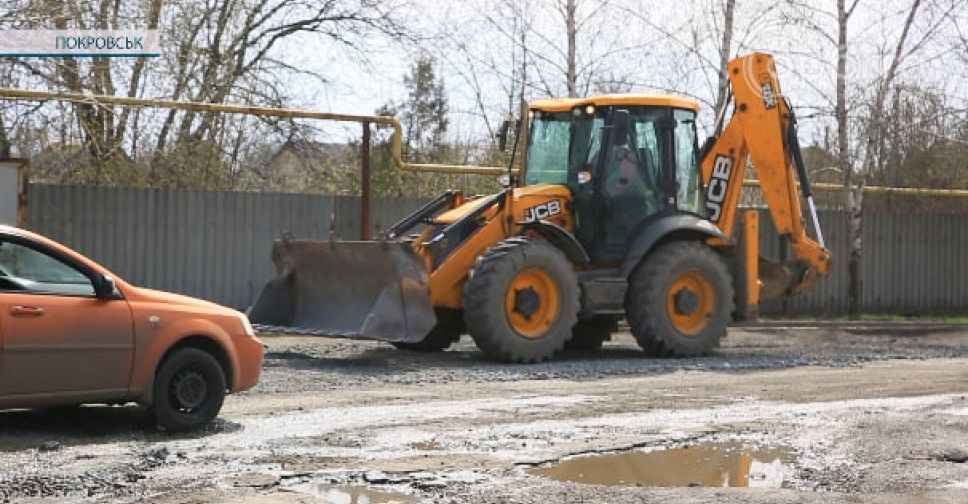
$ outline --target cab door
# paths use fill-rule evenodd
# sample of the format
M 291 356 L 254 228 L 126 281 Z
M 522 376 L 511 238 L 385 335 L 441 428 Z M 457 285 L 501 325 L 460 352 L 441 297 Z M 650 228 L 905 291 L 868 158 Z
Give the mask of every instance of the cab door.
M 608 120 L 607 148 L 603 150 L 604 158 L 599 160 L 601 172 L 597 176 L 596 190 L 599 207 L 599 226 L 594 255 L 596 260 L 605 262 L 620 259 L 627 251 L 629 240 L 647 218 L 666 210 L 671 206 L 668 173 L 663 168 L 668 163 L 665 156 L 668 150 L 666 146 L 670 137 L 667 126 L 670 113 L 668 108 L 639 106 L 612 110 Z
M 134 340 L 132 315 L 127 302 L 122 299 L 102 299 L 95 296 L 94 280 L 97 274 L 56 251 L 18 237 L 0 235 L 0 397 L 59 396 L 111 397 L 122 398 L 127 389 L 133 360 Z

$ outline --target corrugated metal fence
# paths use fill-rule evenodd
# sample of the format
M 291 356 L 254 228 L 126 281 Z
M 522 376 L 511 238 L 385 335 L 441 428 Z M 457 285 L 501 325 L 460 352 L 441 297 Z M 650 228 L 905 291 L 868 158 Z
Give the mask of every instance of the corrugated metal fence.
M 862 311 L 870 313 L 906 315 L 968 315 L 968 215 L 958 214 L 867 212 L 864 217 L 863 288 Z M 846 213 L 838 211 L 821 211 L 819 216 L 827 243 L 833 256 L 833 271 L 814 288 L 783 303 L 767 303 L 760 308 L 763 314 L 834 316 L 846 313 L 848 277 L 847 266 L 849 250 Z M 760 239 L 761 253 L 776 258 L 781 247 L 772 222 L 764 210 L 761 214 Z
M 196 296 L 239 308 L 248 306 L 266 281 L 275 275 L 270 255 L 272 241 L 287 231 L 300 238 L 328 238 L 334 215 L 336 235 L 346 239 L 359 239 L 359 197 L 268 193 L 39 185 L 30 185 L 28 219 L 30 228 L 76 249 L 135 284 Z M 419 205 L 419 199 L 373 199 L 370 222 L 375 232 L 392 225 L 398 216 Z
M 273 273 L 270 252 L 271 241 L 287 231 L 300 238 L 327 238 L 332 221 L 339 237 L 352 240 L 359 236 L 359 198 L 342 196 L 184 190 L 34 185 L 29 188 L 29 227 L 81 251 L 135 284 L 197 296 L 239 308 L 246 307 Z M 968 314 L 968 215 L 910 214 L 879 213 L 866 215 L 863 310 L 872 313 L 911 314 Z M 785 303 L 770 303 L 760 309 L 765 314 L 837 316 L 846 310 L 846 221 L 843 212 L 821 212 L 825 235 L 834 254 L 834 272 L 814 289 Z M 375 199 L 371 211 L 373 233 L 386 228 L 421 204 L 421 199 Z M 775 257 L 779 244 L 768 215 L 761 216 L 761 249 Z

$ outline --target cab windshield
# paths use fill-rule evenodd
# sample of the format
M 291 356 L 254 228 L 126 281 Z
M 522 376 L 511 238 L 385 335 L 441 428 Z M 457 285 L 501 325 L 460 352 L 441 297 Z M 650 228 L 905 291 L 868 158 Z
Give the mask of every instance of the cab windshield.
M 571 182 L 568 175 L 583 171 L 591 171 L 594 158 L 598 151 L 599 138 L 603 123 L 603 118 L 576 110 L 572 112 L 548 112 L 534 111 L 529 139 L 525 185 L 544 184 L 565 184 Z

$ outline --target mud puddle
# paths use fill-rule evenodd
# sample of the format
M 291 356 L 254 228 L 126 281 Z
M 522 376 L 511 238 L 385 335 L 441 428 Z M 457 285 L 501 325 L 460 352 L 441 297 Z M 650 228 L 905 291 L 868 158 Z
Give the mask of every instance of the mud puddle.
M 409 504 L 415 502 L 414 497 L 406 494 L 393 492 L 375 490 L 365 486 L 355 485 L 315 484 L 301 485 L 292 489 L 301 493 L 311 495 L 324 504 Z
M 550 466 L 531 468 L 529 473 L 561 481 L 614 486 L 630 486 L 681 487 L 686 486 L 779 488 L 788 486 L 788 481 L 793 473 L 792 467 L 795 457 L 793 450 L 783 447 L 761 449 L 748 446 L 738 442 L 703 442 L 696 444 L 654 451 L 637 451 L 598 455 L 582 456 L 563 460 Z

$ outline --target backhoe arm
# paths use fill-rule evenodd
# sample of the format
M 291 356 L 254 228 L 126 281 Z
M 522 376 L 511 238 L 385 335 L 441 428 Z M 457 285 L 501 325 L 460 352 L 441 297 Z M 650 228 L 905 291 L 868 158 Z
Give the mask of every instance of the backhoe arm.
M 788 237 L 795 261 L 782 266 L 784 274 L 761 279 L 765 291 L 785 295 L 796 293 L 813 285 L 818 277 L 826 275 L 830 269 L 830 253 L 825 247 L 796 136 L 795 117 L 786 99 L 782 96 L 772 56 L 764 53 L 755 53 L 732 60 L 728 66 L 735 107 L 732 117 L 721 135 L 703 152 L 702 173 L 710 219 L 726 234 L 725 242 L 735 241 L 734 228 L 746 165 L 751 160 L 778 234 Z M 815 241 L 806 233 L 797 184 L 798 176 L 818 237 Z

